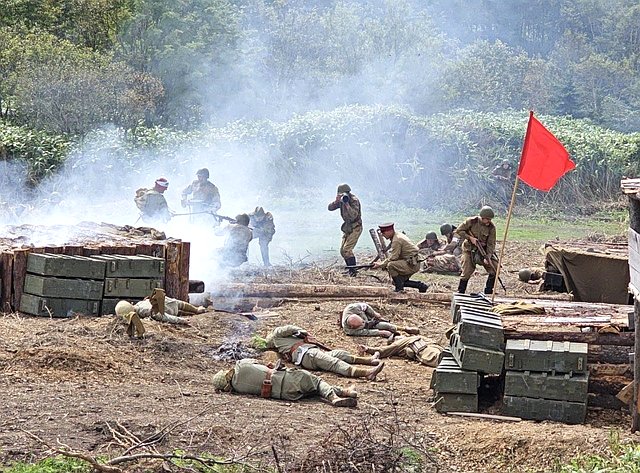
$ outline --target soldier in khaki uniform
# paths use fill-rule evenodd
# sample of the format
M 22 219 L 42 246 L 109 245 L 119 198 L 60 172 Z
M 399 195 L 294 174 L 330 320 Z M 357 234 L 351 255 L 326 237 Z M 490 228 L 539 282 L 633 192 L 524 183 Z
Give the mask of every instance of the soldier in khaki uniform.
M 213 385 L 217 390 L 247 394 L 269 398 L 295 401 L 304 397 L 319 396 L 336 407 L 355 407 L 357 403 L 357 393 L 354 388 L 342 388 L 328 384 L 319 377 L 305 370 L 293 369 L 275 369 L 264 365 L 253 359 L 244 359 L 236 362 L 235 368 L 217 371 L 213 378 Z
M 153 189 L 142 188 L 137 190 L 134 200 L 137 206 L 141 211 L 141 218 L 143 222 L 152 224 L 157 223 L 167 223 L 171 218 L 171 213 L 166 200 L 163 194 L 169 188 L 169 181 L 165 178 L 159 178 L 155 181 Z
M 495 262 L 496 236 L 496 228 L 492 221 L 494 217 L 494 212 L 491 207 L 485 206 L 481 208 L 478 216 L 467 218 L 456 230 L 455 234 L 463 240 L 462 267 L 462 272 L 457 291 L 459 293 L 465 293 L 470 278 L 473 274 L 477 264 L 482 264 L 488 273 L 488 277 L 486 283 L 484 291 L 485 294 L 491 294 L 495 283 L 496 273 L 495 267 L 492 263 L 492 257 Z M 486 253 L 486 257 L 483 257 L 477 248 L 478 245 L 482 247 Z
M 422 282 L 410 280 L 411 276 L 420 270 L 420 262 L 422 258 L 419 254 L 419 249 L 407 236 L 402 233 L 395 231 L 393 223 L 379 225 L 379 228 L 385 238 L 391 241 L 391 245 L 389 255 L 384 261 L 374 263 L 373 268 L 378 268 L 387 270 L 394 283 L 395 291 L 399 292 L 403 290 L 405 286 L 418 289 L 422 293 L 426 292 L 428 285 Z
M 208 168 L 202 168 L 197 171 L 196 175 L 197 179 L 193 181 L 190 185 L 183 190 L 181 203 L 183 207 L 189 206 L 192 213 L 210 212 L 217 213 L 221 207 L 220 195 L 218 189 L 213 183 L 208 180 L 210 175 Z M 191 216 L 199 219 L 195 221 L 212 222 L 219 223 L 215 217 L 206 214 Z
M 339 209 L 342 218 L 344 222 L 341 227 L 343 234 L 340 250 L 341 255 L 344 259 L 347 266 L 354 266 L 357 264 L 353 251 L 362 232 L 361 206 L 359 199 L 352 193 L 349 184 L 340 184 L 337 189 L 336 199 L 328 205 L 328 210 L 333 211 Z M 355 269 L 351 269 L 349 273 L 353 276 L 357 274 Z
M 378 347 L 372 347 L 364 345 L 358 345 L 358 350 L 361 355 L 379 353 L 381 358 L 386 358 L 394 356 L 403 357 L 411 360 L 415 360 L 426 366 L 435 367 L 438 365 L 440 355 L 443 350 L 442 347 L 431 342 L 422 336 L 417 335 L 408 337 L 396 337 L 394 341 L 389 345 Z
M 384 366 L 376 357 L 367 357 L 355 356 L 344 350 L 331 350 L 324 346 L 314 338 L 304 329 L 294 325 L 285 325 L 274 329 L 265 339 L 267 350 L 273 350 L 279 353 L 283 358 L 307 369 L 329 371 L 346 377 L 363 378 L 373 381 Z M 375 368 L 362 368 L 351 366 L 351 364 L 359 364 L 373 366 Z
M 345 334 L 351 336 L 375 336 L 387 338 L 399 333 L 397 326 L 381 319 L 381 315 L 365 302 L 355 302 L 347 305 L 342 312 L 341 321 L 341 325 Z M 401 330 L 411 334 L 419 334 L 419 329 L 415 327 L 403 327 Z
M 252 230 L 254 239 L 258 238 L 259 245 L 264 266 L 267 267 L 271 266 L 269 255 L 269 245 L 275 233 L 275 227 L 272 214 L 264 211 L 263 207 L 256 207 L 253 213 L 248 214 L 250 219 L 250 226 Z
M 425 258 L 421 265 L 421 272 L 448 273 L 460 274 L 461 270 L 460 262 L 456 255 L 447 253 L 447 248 L 455 248 L 457 243 L 450 243 L 445 246 L 439 241 L 435 232 L 430 232 L 426 234 L 425 239 L 418 244 L 421 253 Z
M 248 246 L 253 237 L 252 230 L 248 227 L 250 220 L 248 214 L 238 214 L 235 219 L 236 223 L 230 224 L 219 231 L 218 234 L 222 234 L 226 233 L 226 238 L 221 253 L 221 257 L 220 261 L 223 266 L 234 267 L 238 266 L 247 261 L 247 254 Z

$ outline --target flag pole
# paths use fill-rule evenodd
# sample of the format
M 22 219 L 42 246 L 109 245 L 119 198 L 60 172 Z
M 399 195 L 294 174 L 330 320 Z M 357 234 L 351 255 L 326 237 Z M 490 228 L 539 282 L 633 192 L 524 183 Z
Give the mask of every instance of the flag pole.
M 495 291 L 500 274 L 505 248 L 512 212 L 515 202 L 517 189 L 519 182 L 519 178 L 518 176 L 523 163 L 522 159 L 527 148 L 530 133 L 531 123 L 533 115 L 533 111 L 530 111 L 530 115 L 523 145 L 520 163 L 516 175 L 512 194 L 506 221 L 504 234 L 502 242 L 496 270 L 496 276 L 492 290 L 492 294 L 491 301 L 493 302 L 495 298 Z

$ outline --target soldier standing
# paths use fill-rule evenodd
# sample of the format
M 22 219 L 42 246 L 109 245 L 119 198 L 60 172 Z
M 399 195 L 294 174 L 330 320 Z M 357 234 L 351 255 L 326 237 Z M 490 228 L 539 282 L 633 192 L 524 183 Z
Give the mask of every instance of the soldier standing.
M 341 326 L 345 334 L 351 336 L 378 336 L 387 338 L 399 333 L 396 325 L 382 319 L 381 315 L 377 312 L 368 304 L 364 302 L 355 302 L 347 305 L 344 309 L 341 316 Z M 419 329 L 415 327 L 403 327 L 402 330 L 411 334 L 419 334 Z
M 166 178 L 161 177 L 156 180 L 152 189 L 141 188 L 136 191 L 136 196 L 134 200 L 136 204 L 141 211 L 141 217 L 144 223 L 167 223 L 171 218 L 171 214 L 166 200 L 163 194 L 168 189 L 169 183 Z
M 494 264 L 492 264 L 492 258 L 495 259 L 496 236 L 496 228 L 492 221 L 494 217 L 494 212 L 492 208 L 488 206 L 483 206 L 480 211 L 478 216 L 468 218 L 457 229 L 455 234 L 463 240 L 462 249 L 462 272 L 457 291 L 459 293 L 465 293 L 470 278 L 473 274 L 477 264 L 482 264 L 488 273 L 488 277 L 486 283 L 484 291 L 485 294 L 491 294 L 495 283 L 496 271 Z M 478 248 L 479 246 L 487 255 L 482 257 L 482 253 Z
M 231 223 L 216 233 L 226 233 L 226 238 L 221 253 L 221 264 L 224 266 L 236 267 L 242 264 L 248 260 L 247 255 L 248 245 L 253 238 L 253 234 L 251 230 L 248 226 L 250 220 L 248 214 L 240 214 L 235 217 L 235 223 Z
M 190 185 L 183 190 L 181 203 L 183 207 L 190 206 L 190 213 L 199 213 L 206 212 L 217 213 L 221 207 L 220 195 L 218 189 L 213 183 L 208 180 L 210 175 L 208 168 L 202 168 L 197 171 L 196 175 L 197 179 L 193 181 Z M 209 221 L 212 217 L 206 216 Z M 213 218 L 216 223 L 219 221 L 213 217 Z
M 235 368 L 218 371 L 213 378 L 213 385 L 218 391 L 235 392 L 270 398 L 295 401 L 304 397 L 319 396 L 330 403 L 335 407 L 355 407 L 357 403 L 357 393 L 354 388 L 342 388 L 328 384 L 319 377 L 305 370 L 297 369 L 274 369 L 264 365 L 253 359 L 244 359 L 236 362 Z
M 362 232 L 361 206 L 359 199 L 352 193 L 349 184 L 340 184 L 337 189 L 336 199 L 328 205 L 328 210 L 333 211 L 339 209 L 342 218 L 344 222 L 341 227 L 343 233 L 340 250 L 341 255 L 344 259 L 347 266 L 356 266 L 356 260 L 353 251 Z M 349 270 L 350 276 L 355 276 L 357 273 L 355 269 Z
M 344 350 L 331 350 L 321 344 L 304 329 L 294 325 L 285 325 L 274 329 L 265 339 L 266 349 L 277 351 L 283 358 L 307 369 L 329 371 L 346 377 L 363 378 L 374 380 L 379 372 L 383 369 L 385 363 L 380 363 L 377 357 L 371 357 L 355 356 Z M 351 366 L 351 364 L 369 365 L 375 367 L 370 369 Z
M 272 214 L 264 211 L 263 207 L 256 207 L 254 211 L 249 214 L 250 222 L 250 226 L 253 232 L 253 239 L 258 238 L 259 245 L 264 266 L 267 267 L 271 266 L 269 255 L 269 245 L 275 233 L 275 227 Z
M 407 236 L 402 233 L 395 231 L 393 223 L 387 223 L 378 226 L 384 238 L 391 240 L 391 244 L 389 255 L 384 261 L 374 263 L 373 268 L 378 268 L 387 270 L 394 284 L 396 293 L 404 290 L 404 286 L 418 289 L 422 293 L 426 292 L 428 285 L 420 281 L 409 280 L 411 276 L 420 270 L 420 262 L 422 258 L 419 254 L 419 249 Z

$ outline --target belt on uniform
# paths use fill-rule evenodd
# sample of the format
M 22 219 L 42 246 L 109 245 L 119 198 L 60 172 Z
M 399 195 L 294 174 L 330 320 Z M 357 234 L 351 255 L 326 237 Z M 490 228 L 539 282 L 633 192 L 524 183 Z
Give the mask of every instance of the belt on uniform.
M 298 348 L 306 343 L 305 341 L 301 341 L 294 344 L 290 349 L 288 355 L 288 359 L 289 361 L 293 361 L 293 355 L 294 353 Z
M 261 391 L 261 397 L 266 398 L 271 398 L 272 384 L 271 378 L 274 371 L 275 370 L 269 369 L 268 368 L 265 379 L 263 381 Z

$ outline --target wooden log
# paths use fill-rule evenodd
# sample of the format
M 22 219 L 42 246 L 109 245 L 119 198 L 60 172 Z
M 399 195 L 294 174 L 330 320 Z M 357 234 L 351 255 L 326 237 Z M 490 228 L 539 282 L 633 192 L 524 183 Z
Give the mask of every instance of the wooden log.
M 18 310 L 24 287 L 24 283 L 26 276 L 26 270 L 28 254 L 31 249 L 15 249 L 13 252 L 13 282 L 12 305 L 14 310 Z
M 630 378 L 623 376 L 596 376 L 590 375 L 588 390 L 590 393 L 601 394 L 607 394 L 615 396 L 632 380 Z
M 189 288 L 189 275 L 190 253 L 190 242 L 182 242 L 180 246 L 180 252 L 178 270 L 178 280 L 179 284 L 178 295 L 179 293 L 178 299 L 183 300 L 188 300 Z
M 63 249 L 63 254 L 73 256 L 83 256 L 84 252 L 84 247 L 81 245 L 66 245 Z
M 588 368 L 591 376 L 597 377 L 612 376 L 621 376 L 627 378 L 627 385 L 633 378 L 633 369 L 631 364 L 619 364 L 597 363 L 593 364 L 589 363 Z
M 282 304 L 283 300 L 282 299 L 268 298 L 216 298 L 212 300 L 212 308 L 216 310 L 236 312 L 247 312 L 252 310 L 256 307 L 265 308 L 270 308 L 277 307 Z
M 634 305 L 635 332 L 633 332 L 635 336 L 634 341 L 634 377 L 633 402 L 631 406 L 632 424 L 631 429 L 632 433 L 638 431 L 640 422 L 640 340 L 640 302 L 635 298 Z
M 99 255 L 100 253 L 100 248 L 98 247 L 85 247 L 84 246 L 82 255 L 86 257 L 90 256 Z
M 166 248 L 165 269 L 165 275 L 164 288 L 167 296 L 175 298 L 179 298 L 180 292 L 180 256 L 181 252 L 180 250 L 181 242 L 177 241 L 169 241 Z
M 45 252 L 45 249 L 42 247 L 31 248 L 31 253 L 34 253 L 41 254 Z
M 598 363 L 621 364 L 625 365 L 630 363 L 629 358 L 629 354 L 633 351 L 629 346 L 599 345 L 589 345 L 588 352 L 588 363 Z
M 520 339 L 543 340 L 560 341 L 579 342 L 600 345 L 633 346 L 634 342 L 634 332 L 606 333 L 588 332 L 570 331 L 570 327 L 566 330 L 535 330 L 528 329 L 524 330 L 511 328 L 505 328 L 505 339 Z
M 0 297 L 1 301 L 0 310 L 7 313 L 13 312 L 12 311 L 13 277 L 13 252 L 9 251 L 5 251 L 0 254 L 0 276 L 1 280 Z
M 151 245 L 149 244 L 137 244 L 136 247 L 136 253 L 134 254 L 140 255 L 153 256 L 153 249 Z
M 44 249 L 44 253 L 55 254 L 63 254 L 64 247 L 60 246 L 45 246 Z

